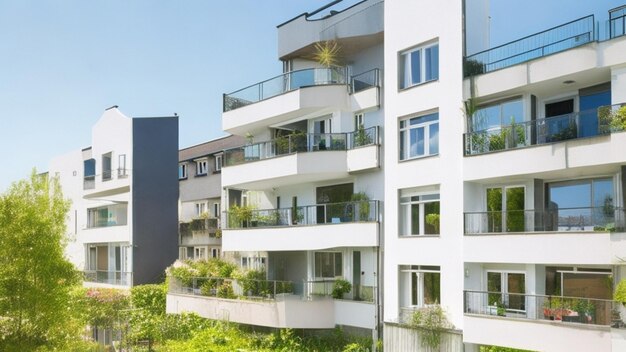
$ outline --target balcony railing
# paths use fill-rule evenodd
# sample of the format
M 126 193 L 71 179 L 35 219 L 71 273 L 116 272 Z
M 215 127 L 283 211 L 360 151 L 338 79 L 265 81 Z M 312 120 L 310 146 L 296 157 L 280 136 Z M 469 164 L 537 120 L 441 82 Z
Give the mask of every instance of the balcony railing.
M 170 283 L 168 289 L 169 293 L 174 293 L 223 298 L 233 299 L 237 298 L 250 299 L 275 299 L 278 294 L 294 294 L 294 283 L 290 281 L 262 280 L 246 279 L 237 279 L 217 277 L 194 277 L 185 282 L 175 278 L 170 278 Z
M 371 70 L 352 76 L 350 82 L 351 88 L 351 92 L 355 93 L 374 87 L 380 87 L 380 70 L 377 68 Z
M 312 205 L 293 208 L 251 210 L 243 212 L 236 212 L 232 211 L 226 213 L 228 229 L 278 227 L 311 225 L 332 224 L 362 222 L 374 222 L 378 220 L 379 204 L 377 200 L 358 201 Z
M 620 118 L 617 113 L 623 104 L 619 104 L 611 106 L 605 106 L 595 109 L 578 112 L 547 118 L 484 129 L 480 126 L 481 122 L 475 120 L 478 118 L 474 117 L 474 131 L 464 134 L 466 155 L 472 155 L 543 144 L 559 142 L 568 140 L 598 136 L 620 131 L 622 127 L 615 127 L 615 120 Z
M 465 77 L 489 72 L 515 65 L 538 58 L 563 51 L 583 45 L 595 40 L 595 20 L 593 15 L 590 15 L 535 34 L 498 46 L 472 55 L 465 58 L 464 69 Z
M 366 129 L 362 129 L 349 133 L 319 133 L 313 134 L 297 133 L 267 141 L 224 150 L 224 167 L 233 166 L 255 161 L 267 159 L 299 152 L 326 151 L 333 151 L 344 150 L 378 143 L 378 127 L 374 126 Z
M 538 232 L 623 232 L 625 228 L 625 213 L 623 208 L 616 208 L 612 206 L 605 206 L 601 207 L 589 207 L 565 208 L 541 210 L 498 211 L 476 212 L 465 212 L 465 235 L 486 234 L 516 234 Z
M 316 296 L 332 296 L 334 284 L 336 280 L 332 279 L 322 279 L 318 280 L 303 280 L 303 289 L 302 294 L 304 299 L 310 299 Z M 356 288 L 353 284 L 351 292 L 352 294 L 352 300 L 359 301 L 370 302 L 374 302 L 375 286 L 370 286 L 360 285 Z M 343 296 L 346 300 L 347 297 Z
M 292 71 L 255 84 L 228 94 L 223 94 L 223 111 L 226 112 L 273 97 L 291 91 L 296 90 L 302 87 L 342 84 L 347 84 L 346 69 L 342 67 L 337 68 L 315 68 Z
M 626 33 L 626 6 L 622 6 L 617 8 L 616 8 L 609 11 L 609 23 L 610 39 L 622 36 Z
M 85 190 L 94 189 L 95 187 L 95 175 L 91 175 L 89 176 L 85 176 L 84 179 L 83 189 Z
M 570 297 L 497 292 L 477 291 L 466 291 L 464 293 L 464 313 L 481 315 L 494 316 L 534 320 L 543 320 L 560 321 L 564 323 L 573 323 L 617 327 L 624 327 L 619 312 L 621 303 L 609 300 L 575 297 Z
M 90 270 L 84 270 L 84 281 L 90 282 L 108 284 L 122 286 L 130 286 L 132 283 L 132 272 L 112 271 Z
M 104 170 L 102 174 L 92 175 L 88 175 L 84 176 L 83 189 L 86 190 L 90 190 L 95 188 L 96 180 L 97 177 L 100 177 L 102 181 L 106 182 L 112 180 L 114 175 L 117 175 L 117 179 L 122 179 L 127 178 L 130 174 L 130 170 L 126 168 L 117 168 L 114 173 L 112 170 Z

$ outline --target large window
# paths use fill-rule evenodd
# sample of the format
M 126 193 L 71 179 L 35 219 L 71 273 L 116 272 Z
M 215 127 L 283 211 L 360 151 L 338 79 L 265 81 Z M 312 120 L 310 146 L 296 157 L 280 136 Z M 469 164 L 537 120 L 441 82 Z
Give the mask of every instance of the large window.
M 422 307 L 428 305 L 437 304 L 441 302 L 440 293 L 440 266 L 407 265 L 400 267 L 400 273 L 401 277 L 400 284 L 400 298 L 401 306 L 406 307 Z
M 487 188 L 486 193 L 487 218 L 488 232 L 492 232 L 496 233 L 503 232 L 523 232 L 525 229 L 525 187 L 521 186 L 506 187 Z
M 548 184 L 548 202 L 546 206 L 553 224 L 548 224 L 552 231 L 589 231 L 610 229 L 610 227 L 615 227 L 615 209 L 613 180 L 609 178 L 598 178 L 552 183 Z
M 400 81 L 400 88 L 406 88 L 426 82 L 438 79 L 438 74 L 439 68 L 438 61 L 439 57 L 438 48 L 438 43 L 432 43 L 411 49 L 400 54 L 400 70 L 401 74 Z
M 342 255 L 340 252 L 315 252 L 315 278 L 334 278 L 343 276 Z
M 511 100 L 506 101 L 479 107 L 473 115 L 472 118 L 472 131 L 480 131 L 494 129 L 498 129 L 502 126 L 508 126 L 514 123 L 518 124 L 524 122 L 524 116 L 523 101 L 520 97 L 519 99 Z
M 488 303 L 490 306 L 499 307 L 504 306 L 507 310 L 524 311 L 526 310 L 525 294 L 525 273 L 519 273 L 495 271 L 487 271 L 487 277 Z
M 88 228 L 105 227 L 109 226 L 126 225 L 127 223 L 127 204 L 116 204 L 97 208 L 88 209 Z
M 400 235 L 405 236 L 432 235 L 436 235 L 440 234 L 440 198 L 438 193 L 426 194 L 402 190 L 400 197 Z
M 438 154 L 438 139 L 439 135 L 438 112 L 429 114 L 400 120 L 400 160 L 404 160 Z
M 241 257 L 241 268 L 243 269 L 256 270 L 260 270 L 264 271 L 266 268 L 266 257 Z

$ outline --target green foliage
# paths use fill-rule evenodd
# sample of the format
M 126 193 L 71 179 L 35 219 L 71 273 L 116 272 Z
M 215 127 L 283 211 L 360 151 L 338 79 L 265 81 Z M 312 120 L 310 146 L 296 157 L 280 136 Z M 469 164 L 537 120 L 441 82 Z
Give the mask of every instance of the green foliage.
M 74 267 L 64 256 L 65 235 L 66 231 L 65 224 L 66 215 L 69 209 L 69 202 L 64 199 L 57 179 L 48 179 L 48 175 L 38 175 L 33 171 L 30 179 L 14 183 L 4 194 L 0 195 L 0 315 L 2 319 L 0 323 L 0 351 L 19 351 L 34 350 L 38 348 L 62 349 L 78 337 L 80 326 L 71 315 L 71 295 L 72 287 L 79 283 L 80 277 Z
M 331 294 L 334 299 L 343 299 L 344 294 L 349 293 L 352 289 L 352 284 L 346 280 L 344 279 L 337 279 L 333 284 L 333 288 Z
M 370 204 L 369 200 L 370 200 L 369 196 L 364 192 L 359 192 L 351 195 L 351 202 L 357 202 L 358 208 L 358 221 L 368 221 L 370 216 Z
M 164 284 L 159 285 L 146 285 L 134 286 L 131 290 L 131 296 L 132 310 L 130 311 L 129 324 L 131 328 L 127 338 L 132 343 L 136 343 L 140 341 L 149 341 L 150 346 L 155 341 L 160 341 L 165 318 L 165 305 L 166 289 Z
M 485 67 L 483 63 L 477 60 L 473 59 L 468 59 L 470 60 L 464 60 L 463 65 L 464 77 L 469 77 L 484 73 Z
M 614 292 L 613 299 L 616 301 L 620 302 L 624 305 L 626 305 L 626 279 L 622 279 L 617 285 Z
M 247 205 L 237 206 L 239 205 L 232 205 L 228 213 L 229 228 L 233 228 L 250 227 L 250 221 L 252 220 L 254 207 Z
M 626 106 L 623 106 L 616 110 L 613 110 L 612 106 L 606 106 L 598 109 L 599 127 L 599 132 L 601 133 L 618 132 L 626 130 Z
M 445 312 L 441 306 L 437 304 L 418 309 L 413 314 L 411 318 L 410 325 L 422 329 L 421 338 L 421 342 L 423 347 L 437 350 L 441 342 L 441 336 L 444 331 L 453 327 L 446 317 Z
M 76 287 L 72 293 L 72 300 L 74 303 L 72 308 L 85 324 L 93 327 L 97 327 L 109 329 L 119 329 L 120 316 L 126 310 L 130 309 L 130 297 L 127 291 L 103 288 L 90 288 Z
M 354 136 L 354 147 L 364 146 L 369 145 L 373 143 L 372 136 L 369 135 L 362 124 L 359 124 L 359 125 Z
M 436 234 L 440 234 L 440 214 L 434 213 L 430 213 L 432 214 L 427 214 L 425 217 L 425 222 L 433 227 Z

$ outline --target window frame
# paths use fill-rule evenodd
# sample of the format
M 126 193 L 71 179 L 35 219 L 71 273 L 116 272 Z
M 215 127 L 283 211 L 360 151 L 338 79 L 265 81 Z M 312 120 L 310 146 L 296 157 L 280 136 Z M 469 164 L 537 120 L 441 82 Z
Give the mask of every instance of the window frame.
M 184 180 L 188 178 L 188 164 L 186 163 L 179 163 L 179 180 Z
M 208 174 L 208 159 L 206 158 L 201 158 L 203 159 L 198 159 L 194 160 L 196 165 L 196 172 L 195 176 L 204 176 Z
M 439 80 L 439 43 L 438 38 L 430 41 L 423 43 L 405 50 L 398 53 L 398 86 L 399 90 L 404 90 Z M 428 62 L 425 58 L 425 53 L 427 49 L 431 49 L 437 47 L 437 56 L 436 65 L 437 63 L 436 77 L 427 80 L 426 76 L 430 69 L 426 67 Z M 413 57 L 412 53 L 419 53 L 419 81 L 413 84 Z
M 415 192 L 407 191 L 403 195 L 401 189 L 398 197 L 399 213 L 399 236 L 403 238 L 408 238 L 428 236 L 441 236 L 441 229 L 439 229 L 439 233 L 433 234 L 429 234 L 425 233 L 426 217 L 426 204 L 433 203 L 439 203 L 439 214 L 441 219 L 441 198 L 439 190 L 423 191 Z M 419 233 L 415 234 L 411 233 L 406 233 L 405 229 L 411 229 L 413 228 L 412 205 L 418 205 L 419 226 Z M 430 198 L 422 199 L 422 197 L 430 197 L 435 196 L 438 198 Z M 402 201 L 402 198 L 409 198 L 409 201 Z M 413 200 L 412 197 L 419 197 L 419 200 Z M 409 224 L 405 224 L 405 221 L 409 221 Z
M 343 277 L 344 267 L 343 269 L 344 262 L 343 253 L 339 251 L 315 251 L 313 260 L 314 262 L 313 274 L 316 279 L 335 279 Z M 318 274 L 318 270 L 317 259 L 318 253 L 321 257 L 321 255 L 327 255 L 331 256 L 332 260 L 332 269 L 334 276 L 324 276 L 324 272 L 320 266 L 319 275 Z M 336 261 L 339 257 L 341 262 L 340 265 L 340 272 L 337 276 L 337 263 Z M 324 260 L 323 256 L 320 261 Z
M 221 171 L 223 164 L 223 154 L 219 153 L 221 154 L 216 154 L 214 158 L 214 162 L 215 172 L 221 172 Z
M 200 218 L 201 217 L 202 217 L 204 213 L 207 213 L 207 203 L 205 202 L 196 202 L 195 205 L 196 213 L 196 217 Z
M 425 294 L 425 274 L 439 274 L 439 281 L 438 296 L 441 301 L 441 266 L 417 265 L 401 265 L 399 270 L 401 274 L 403 273 L 408 274 L 401 279 L 404 280 L 408 279 L 408 283 L 405 282 L 405 292 L 399 291 L 401 295 L 409 293 L 408 301 L 411 304 L 403 307 L 418 308 L 441 304 L 441 302 L 436 300 L 432 303 L 426 303 Z M 413 295 L 414 286 L 416 291 L 415 298 Z
M 399 161 L 406 161 L 439 155 L 439 110 L 434 110 L 432 111 L 426 112 L 401 118 L 398 122 L 398 149 L 399 153 L 398 155 Z M 417 130 L 421 128 L 424 130 L 423 145 L 424 154 L 420 155 L 416 153 L 415 157 L 410 155 L 411 145 L 411 130 Z M 431 153 L 431 126 L 433 126 L 437 124 L 437 141 L 436 145 L 437 149 L 435 153 Z M 418 119 L 436 115 L 436 120 L 433 120 L 411 124 L 411 120 Z

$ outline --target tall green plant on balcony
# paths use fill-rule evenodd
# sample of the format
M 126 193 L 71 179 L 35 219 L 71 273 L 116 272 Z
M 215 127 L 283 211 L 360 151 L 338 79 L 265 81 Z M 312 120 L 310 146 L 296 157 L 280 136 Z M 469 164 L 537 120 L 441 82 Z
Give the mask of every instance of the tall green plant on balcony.
M 229 210 L 228 214 L 229 226 L 231 228 L 237 228 L 246 227 L 250 226 L 251 221 L 253 217 L 253 207 L 248 205 L 244 206 L 233 205 Z
M 359 125 L 355 134 L 354 135 L 354 147 L 356 147 L 365 146 L 373 143 L 372 138 L 367 132 L 364 127 L 363 124 L 359 124 Z
M 358 217 L 354 220 L 361 221 L 368 221 L 370 217 L 370 199 L 368 195 L 364 192 L 359 192 L 351 195 L 351 201 L 357 205 L 358 209 Z
M 614 300 L 618 302 L 622 303 L 622 305 L 626 306 L 626 279 L 622 279 L 618 284 L 615 289 L 613 297 Z

